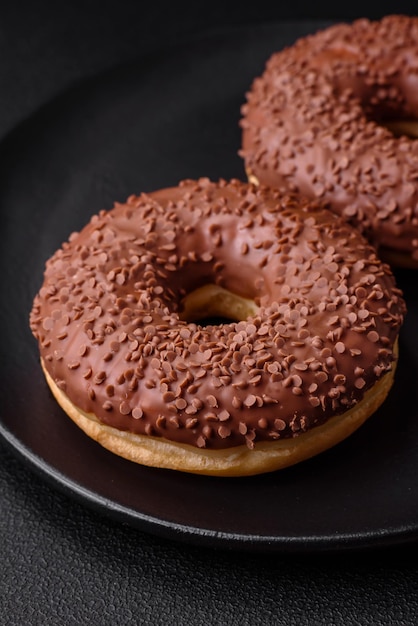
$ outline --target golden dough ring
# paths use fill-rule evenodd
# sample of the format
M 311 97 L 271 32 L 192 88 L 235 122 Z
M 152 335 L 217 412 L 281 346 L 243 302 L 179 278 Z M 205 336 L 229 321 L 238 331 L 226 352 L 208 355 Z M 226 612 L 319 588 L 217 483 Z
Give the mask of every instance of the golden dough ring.
M 43 370 L 48 384 L 57 402 L 65 412 L 84 433 L 108 450 L 126 459 L 143 465 L 198 474 L 229 477 L 248 476 L 283 469 L 308 459 L 336 445 L 351 435 L 379 408 L 386 398 L 393 384 L 396 365 L 370 389 L 366 393 L 361 401 L 345 413 L 332 418 L 325 423 L 294 438 L 268 442 L 261 442 L 251 451 L 246 445 L 224 450 L 201 450 L 187 444 L 182 444 L 155 437 L 120 431 L 115 428 L 100 423 L 95 416 L 78 409 L 58 387 L 42 364 Z

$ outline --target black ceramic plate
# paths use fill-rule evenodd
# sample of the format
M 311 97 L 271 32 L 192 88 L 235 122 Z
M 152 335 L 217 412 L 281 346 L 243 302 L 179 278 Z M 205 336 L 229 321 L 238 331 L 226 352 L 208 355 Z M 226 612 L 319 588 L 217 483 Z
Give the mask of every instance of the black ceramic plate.
M 92 214 L 132 194 L 175 184 L 184 177 L 244 177 L 243 167 L 237 153 L 240 145 L 239 110 L 252 78 L 261 71 L 267 56 L 310 30 L 306 24 L 282 24 L 230 29 L 138 61 L 81 85 L 55 100 L 15 131 L 1 146 L 0 190 L 1 214 L 1 367 L 2 377 L 0 430 L 4 438 L 20 456 L 57 487 L 104 513 L 150 532 L 195 543 L 221 547 L 261 550 L 321 550 L 363 548 L 407 542 L 418 537 L 418 384 L 418 306 L 414 272 L 396 272 L 410 308 L 400 339 L 400 359 L 396 382 L 385 405 L 356 434 L 333 449 L 303 464 L 273 474 L 243 479 L 225 479 L 196 476 L 138 466 L 109 453 L 85 436 L 59 409 L 48 390 L 39 366 L 37 347 L 27 326 L 32 300 L 41 283 L 45 261 L 71 232 L 82 227 Z

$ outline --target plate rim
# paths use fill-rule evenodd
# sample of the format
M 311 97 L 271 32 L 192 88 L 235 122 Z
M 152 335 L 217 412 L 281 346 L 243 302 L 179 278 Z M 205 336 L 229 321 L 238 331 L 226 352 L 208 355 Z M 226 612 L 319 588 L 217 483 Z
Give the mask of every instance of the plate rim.
M 48 482 L 69 497 L 73 497 L 97 511 L 149 533 L 169 539 L 175 539 L 198 545 L 261 552 L 323 552 L 364 549 L 396 545 L 413 541 L 418 538 L 418 522 L 406 525 L 353 533 L 298 535 L 268 535 L 222 531 L 172 522 L 140 512 L 103 496 L 73 480 L 39 456 L 5 426 L 0 415 L 0 436 L 14 454 Z M 47 108 L 63 98 L 62 92 L 35 111 L 30 117 L 19 124 L 1 141 L 1 145 L 13 139 L 14 133 L 19 133 L 22 127 L 29 123 Z M 108 74 L 114 74 L 114 67 L 86 80 L 82 84 L 88 84 L 93 80 L 104 80 Z M 178 49 L 183 51 L 185 47 L 199 45 L 195 39 L 187 43 L 182 42 Z M 67 88 L 64 93 L 80 88 L 80 83 Z M 128 66 L 139 61 L 143 55 L 122 65 Z M 164 55 L 160 54 L 156 63 L 164 62 Z M 219 38 L 219 30 L 212 34 Z M 256 30 L 257 24 L 250 27 Z M 211 35 L 205 38 L 206 44 Z M 250 28 L 247 23 L 244 28 Z

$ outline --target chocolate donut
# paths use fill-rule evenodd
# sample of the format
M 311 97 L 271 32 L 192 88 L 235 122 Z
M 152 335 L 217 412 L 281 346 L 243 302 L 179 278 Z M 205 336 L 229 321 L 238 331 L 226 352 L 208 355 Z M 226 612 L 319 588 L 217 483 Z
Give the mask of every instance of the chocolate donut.
M 248 475 L 279 469 L 315 455 L 347 437 L 383 402 L 392 384 L 397 358 L 397 339 L 406 308 L 389 266 L 381 262 L 363 236 L 340 217 L 315 203 L 237 180 L 213 182 L 204 178 L 183 181 L 176 187 L 141 194 L 96 215 L 79 233 L 75 234 L 47 261 L 43 284 L 35 298 L 30 317 L 31 329 L 38 342 L 46 379 L 61 406 L 87 434 L 118 455 L 145 465 L 213 475 Z
M 399 15 L 390 15 L 378 21 L 364 19 L 338 24 L 300 39 L 292 45 L 271 55 L 261 75 L 255 78 L 245 97 L 240 122 L 242 129 L 242 148 L 240 152 L 251 181 L 278 187 L 285 186 L 290 190 L 320 199 L 359 228 L 378 248 L 379 256 L 397 265 L 418 267 L 418 106 L 418 18 Z

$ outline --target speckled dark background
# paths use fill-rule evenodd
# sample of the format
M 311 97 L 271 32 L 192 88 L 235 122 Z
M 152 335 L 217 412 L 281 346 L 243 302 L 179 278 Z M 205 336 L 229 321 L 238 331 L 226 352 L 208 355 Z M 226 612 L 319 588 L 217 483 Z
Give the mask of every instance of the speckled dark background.
M 7 626 L 88 625 L 102 626 L 136 624 L 181 626 L 238 625 L 389 625 L 402 626 L 418 624 L 418 572 L 417 545 L 361 553 L 314 555 L 256 555 L 192 547 L 147 535 L 107 519 L 57 491 L 26 466 L 0 441 L 0 624 Z M 364 15 L 375 17 L 391 12 L 414 13 L 415 2 L 362 2 L 338 3 L 333 6 L 299 0 L 286 3 L 241 3 L 232 9 L 224 3 L 171 3 L 152 1 L 147 8 L 141 1 L 77 1 L 69 2 L 3 2 L 0 6 L 0 141 L 42 104 L 80 79 L 122 63 L 168 41 L 176 41 L 218 25 L 274 20 L 303 20 L 315 27 L 315 19 L 350 19 Z M 7 355 L 2 354 L 1 365 L 7 368 Z

